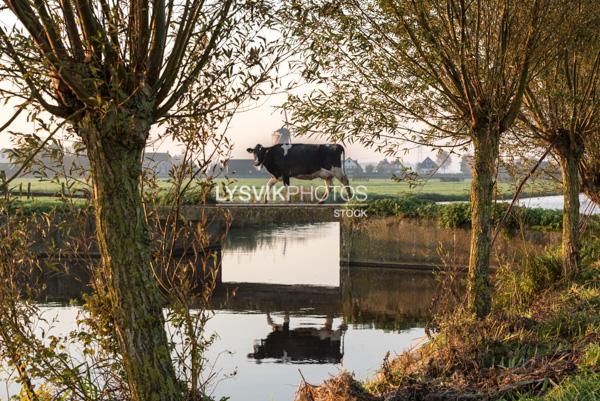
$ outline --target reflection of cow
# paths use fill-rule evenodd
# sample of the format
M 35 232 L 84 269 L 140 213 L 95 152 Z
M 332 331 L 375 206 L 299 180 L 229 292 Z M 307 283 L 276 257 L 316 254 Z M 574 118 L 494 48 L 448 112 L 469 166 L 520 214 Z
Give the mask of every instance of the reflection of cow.
M 321 203 L 327 198 L 334 178 L 340 181 L 345 187 L 348 198 L 352 196 L 349 186 L 349 182 L 343 167 L 345 151 L 341 145 L 333 144 L 316 145 L 312 144 L 279 144 L 269 147 L 264 147 L 259 144 L 252 148 L 247 148 L 248 152 L 254 154 L 255 166 L 264 166 L 272 176 L 267 185 L 269 190 L 277 181 L 282 180 L 287 190 L 287 199 L 289 203 L 289 192 L 290 178 L 294 178 L 310 180 L 317 178 L 321 178 L 325 180 L 326 195 L 322 198 Z
M 258 361 L 268 358 L 277 359 L 283 362 L 292 362 L 337 363 L 341 362 L 343 355 L 342 338 L 347 326 L 342 325 L 336 330 L 332 329 L 333 318 L 328 316 L 322 328 L 302 327 L 290 330 L 289 316 L 286 312 L 283 324 L 275 324 L 269 314 L 267 314 L 267 322 L 272 328 L 272 332 L 264 339 L 255 344 L 253 353 L 248 354 L 248 357 Z

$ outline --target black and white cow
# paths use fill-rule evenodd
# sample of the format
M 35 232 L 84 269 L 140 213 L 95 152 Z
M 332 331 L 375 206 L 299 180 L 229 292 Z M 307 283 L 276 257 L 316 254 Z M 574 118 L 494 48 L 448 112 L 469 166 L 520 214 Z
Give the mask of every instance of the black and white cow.
M 348 197 L 352 196 L 348 179 L 345 173 L 343 165 L 345 157 L 345 152 L 343 146 L 336 144 L 279 144 L 269 147 L 264 147 L 259 144 L 252 148 L 247 148 L 248 152 L 254 154 L 255 166 L 264 166 L 272 176 L 267 184 L 268 192 L 277 181 L 282 180 L 286 187 L 287 199 L 289 203 L 289 192 L 290 178 L 295 178 L 309 180 L 320 178 L 325 181 L 326 194 L 319 203 L 323 203 L 328 196 L 334 177 L 344 185 Z

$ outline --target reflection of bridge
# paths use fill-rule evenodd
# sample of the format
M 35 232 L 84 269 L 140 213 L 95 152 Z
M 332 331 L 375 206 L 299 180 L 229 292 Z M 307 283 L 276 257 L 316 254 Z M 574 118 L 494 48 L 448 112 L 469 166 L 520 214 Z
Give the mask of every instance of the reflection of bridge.
M 226 282 L 218 284 L 213 297 L 213 305 L 217 310 L 283 312 L 293 312 L 297 314 L 342 316 L 347 323 L 357 323 L 372 324 L 376 327 L 400 329 L 425 320 L 428 314 L 428 308 L 436 287 L 432 274 L 408 270 L 367 268 L 352 267 L 340 269 L 340 287 L 333 287 L 255 283 L 240 283 Z M 73 299 L 78 299 L 88 290 L 89 273 L 85 267 L 73 265 L 68 268 L 68 273 L 47 272 L 42 279 L 44 286 L 44 302 L 66 302 Z

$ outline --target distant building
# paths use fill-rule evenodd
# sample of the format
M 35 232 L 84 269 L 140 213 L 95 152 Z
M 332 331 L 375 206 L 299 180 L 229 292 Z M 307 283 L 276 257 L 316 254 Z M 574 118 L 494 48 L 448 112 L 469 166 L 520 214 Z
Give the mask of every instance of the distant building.
M 398 158 L 390 163 L 387 159 L 383 159 L 378 163 L 376 167 L 376 171 L 378 175 L 390 175 L 388 176 L 402 174 L 407 170 L 405 166 Z
M 242 178 L 257 177 L 263 177 L 267 175 L 263 170 L 260 170 L 256 167 L 253 159 L 229 159 L 226 165 L 225 173 L 231 175 Z
M 17 169 L 18 168 L 15 164 L 9 163 L 0 163 L 0 177 L 7 178 L 11 178 L 15 173 L 16 175 Z
M 157 178 L 165 178 L 169 176 L 169 173 L 173 165 L 173 161 L 171 155 L 167 152 L 148 152 L 144 154 L 143 168 L 150 170 L 155 171 Z
M 0 178 L 4 179 L 9 178 L 13 175 L 13 171 L 16 171 L 16 165 L 12 164 L 9 157 L 10 153 L 10 149 L 0 149 Z
M 383 159 L 377 164 L 376 171 L 379 174 L 391 174 L 392 172 L 392 167 L 388 160 L 387 159 Z
M 362 166 L 357 162 L 359 161 L 349 158 L 348 158 L 344 160 L 344 168 L 347 174 L 352 176 L 354 175 L 363 174 L 364 172 Z
M 404 173 L 406 169 L 403 163 L 398 159 L 397 159 L 390 163 L 390 166 L 392 174 L 399 174 Z
M 421 174 L 432 174 L 436 172 L 439 168 L 438 164 L 434 162 L 431 158 L 427 157 L 421 162 L 416 165 L 416 171 Z
M 172 156 L 172 161 L 173 165 L 177 166 L 181 166 L 183 164 L 184 160 L 184 156 L 182 155 L 175 155 L 177 156 Z

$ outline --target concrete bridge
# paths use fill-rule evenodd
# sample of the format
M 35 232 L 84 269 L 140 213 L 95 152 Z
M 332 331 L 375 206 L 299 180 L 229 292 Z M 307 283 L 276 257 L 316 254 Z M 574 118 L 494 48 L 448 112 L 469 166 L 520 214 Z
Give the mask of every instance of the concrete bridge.
M 226 204 L 216 206 L 182 208 L 182 215 L 187 220 L 195 222 L 209 221 L 216 226 L 208 228 L 210 232 L 220 232 L 226 228 L 215 222 L 223 222 L 223 213 L 229 214 L 231 221 L 231 228 L 258 227 L 273 224 L 305 224 L 327 222 L 340 222 L 340 263 L 347 266 L 377 267 L 411 269 L 431 271 L 442 266 L 451 266 L 457 268 L 465 268 L 468 264 L 470 248 L 470 229 L 439 227 L 437 221 L 394 217 L 378 218 L 348 218 L 346 213 L 355 210 L 345 204 Z M 560 233 L 535 230 L 527 230 L 517 236 L 501 235 L 496 242 L 492 258 L 492 266 L 516 260 L 522 257 L 526 253 L 541 252 L 549 245 L 560 243 Z M 220 244 L 213 244 L 217 249 Z
M 231 218 L 232 227 L 242 227 L 275 223 L 285 223 L 294 224 L 323 222 L 340 221 L 343 217 L 343 211 L 347 206 L 344 204 L 302 204 L 270 203 L 266 204 L 262 203 L 224 203 L 215 205 L 208 205 L 204 207 L 190 206 L 182 206 L 181 213 L 183 217 L 191 221 L 199 221 L 205 216 L 213 217 L 221 215 L 225 212 L 229 214 Z M 164 208 L 161 213 L 167 213 L 168 209 Z
M 339 222 L 340 260 L 343 265 L 430 270 L 442 265 L 460 267 L 468 266 L 470 230 L 441 228 L 433 221 L 393 217 L 381 218 L 346 218 L 345 213 L 353 209 L 344 204 L 222 204 L 203 207 L 182 206 L 180 210 L 181 224 L 189 225 L 187 230 L 183 230 L 176 242 L 175 255 L 192 254 L 201 256 L 213 251 L 219 254 L 228 222 L 231 228 L 263 227 L 275 224 L 304 224 L 328 222 Z M 500 236 L 495 245 L 492 265 L 513 260 L 523 256 L 523 251 L 541 251 L 548 245 L 560 243 L 560 232 L 527 231 L 515 237 Z M 98 257 L 95 240 L 93 219 L 84 220 L 75 229 L 68 227 L 65 231 L 65 222 L 41 236 L 33 248 L 41 256 L 45 256 L 50 252 L 62 251 L 61 244 L 69 243 L 69 236 L 78 235 L 86 238 L 85 256 Z M 200 251 L 191 246 L 199 223 L 209 238 Z M 165 219 L 171 209 L 163 208 L 158 210 L 161 220 Z M 50 237 L 53 250 L 46 249 Z M 61 257 L 69 256 L 62 252 Z

